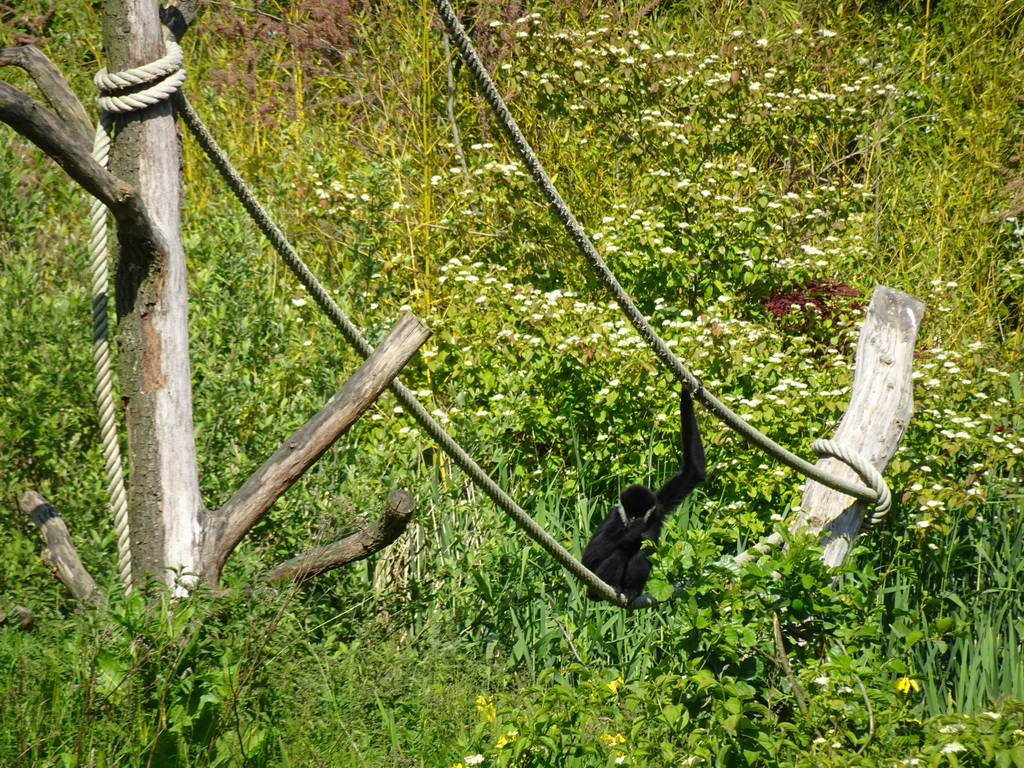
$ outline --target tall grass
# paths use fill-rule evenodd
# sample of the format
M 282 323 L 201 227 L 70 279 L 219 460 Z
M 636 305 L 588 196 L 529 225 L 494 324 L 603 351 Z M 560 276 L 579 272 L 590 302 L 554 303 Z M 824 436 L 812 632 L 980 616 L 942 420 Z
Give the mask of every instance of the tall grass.
M 979 713 L 1000 699 L 1024 700 L 1024 545 L 1024 527 L 1020 523 L 1024 497 L 1018 491 L 986 505 L 975 519 L 957 518 L 949 535 L 938 539 L 941 555 L 932 567 L 923 562 L 916 572 L 899 575 L 894 586 L 899 612 L 916 618 L 924 637 L 915 646 L 915 655 L 924 686 L 924 710 L 928 715 L 949 712 Z

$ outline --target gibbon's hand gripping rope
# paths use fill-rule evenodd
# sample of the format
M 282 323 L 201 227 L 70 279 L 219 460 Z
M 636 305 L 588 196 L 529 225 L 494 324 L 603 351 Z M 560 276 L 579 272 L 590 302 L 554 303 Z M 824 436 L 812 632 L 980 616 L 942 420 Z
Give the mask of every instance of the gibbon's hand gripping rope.
M 91 256 L 91 277 L 94 373 L 109 503 L 114 519 L 118 550 L 118 572 L 126 590 L 131 590 L 132 568 L 128 516 L 121 455 L 116 426 L 111 367 L 108 320 L 108 289 L 109 283 L 106 211 L 102 203 L 95 199 L 91 203 L 89 248 Z M 185 78 L 180 47 L 170 40 L 166 44 L 167 55 L 157 61 L 142 67 L 111 74 L 104 69 L 96 75 L 94 81 L 101 94 L 97 99 L 101 114 L 94 137 L 93 158 L 106 169 L 109 153 L 114 115 L 144 109 L 170 97 L 179 89 Z M 145 90 L 124 94 L 120 91 L 148 84 Z
M 438 13 L 484 97 L 493 111 L 516 152 L 545 196 L 552 211 L 565 228 L 572 241 L 638 333 L 672 374 L 710 411 L 745 439 L 763 450 L 780 462 L 825 486 L 877 506 L 871 523 L 881 520 L 889 509 L 889 493 L 880 474 L 868 461 L 853 451 L 840 449 L 829 441 L 818 441 L 811 448 L 846 461 L 871 487 L 850 482 L 832 475 L 790 452 L 754 428 L 704 389 L 699 380 L 684 367 L 640 312 L 609 269 L 556 189 L 505 104 L 455 14 L 449 0 L 433 0 Z

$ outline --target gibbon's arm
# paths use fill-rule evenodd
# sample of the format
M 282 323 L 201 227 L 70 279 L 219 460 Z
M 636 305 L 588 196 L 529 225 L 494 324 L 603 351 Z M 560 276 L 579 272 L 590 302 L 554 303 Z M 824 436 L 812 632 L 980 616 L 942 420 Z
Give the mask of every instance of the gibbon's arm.
M 657 492 L 658 512 L 663 515 L 673 511 L 693 489 L 706 479 L 706 463 L 703 445 L 698 426 L 690 393 L 683 387 L 680 404 L 681 439 L 683 454 L 683 463 L 679 473 L 670 478 Z

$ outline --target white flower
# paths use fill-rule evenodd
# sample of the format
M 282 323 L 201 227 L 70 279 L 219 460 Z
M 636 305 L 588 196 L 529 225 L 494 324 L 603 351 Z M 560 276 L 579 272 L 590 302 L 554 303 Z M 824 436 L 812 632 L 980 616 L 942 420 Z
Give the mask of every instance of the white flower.
M 958 742 L 954 741 L 948 743 L 941 748 L 940 752 L 943 754 L 947 754 L 965 751 L 966 747 Z
M 307 303 L 305 298 L 295 298 L 297 299 L 292 299 L 291 303 L 297 307 L 302 307 Z

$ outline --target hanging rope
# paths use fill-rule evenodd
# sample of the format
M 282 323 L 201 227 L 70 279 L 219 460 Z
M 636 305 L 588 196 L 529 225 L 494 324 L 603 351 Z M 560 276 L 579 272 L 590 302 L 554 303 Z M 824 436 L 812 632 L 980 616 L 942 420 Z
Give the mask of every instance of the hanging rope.
M 712 413 L 746 440 L 760 448 L 778 461 L 827 487 L 866 502 L 881 504 L 883 497 L 880 491 L 835 476 L 797 456 L 758 431 L 703 388 L 695 376 L 685 368 L 640 312 L 596 250 L 584 230 L 558 192 L 504 102 L 454 12 L 449 0 L 433 0 L 438 13 L 484 97 L 493 111 L 516 152 L 545 196 L 554 214 L 563 225 L 572 241 L 638 333 L 672 374 Z
M 115 413 L 109 338 L 108 315 L 109 259 L 107 241 L 107 212 L 102 203 L 94 199 L 91 205 L 89 246 L 91 257 L 91 277 L 94 374 L 109 504 L 114 520 L 118 551 L 118 572 L 126 590 L 130 591 L 132 580 L 132 563 L 127 503 Z M 114 115 L 143 109 L 168 98 L 179 89 L 185 78 L 181 49 L 173 42 L 167 42 L 167 55 L 152 64 L 109 75 L 104 68 L 95 77 L 95 83 L 101 94 L 97 101 L 100 108 L 100 117 L 94 139 L 93 158 L 103 167 L 107 167 Z M 148 84 L 147 89 L 122 95 L 122 90 Z

